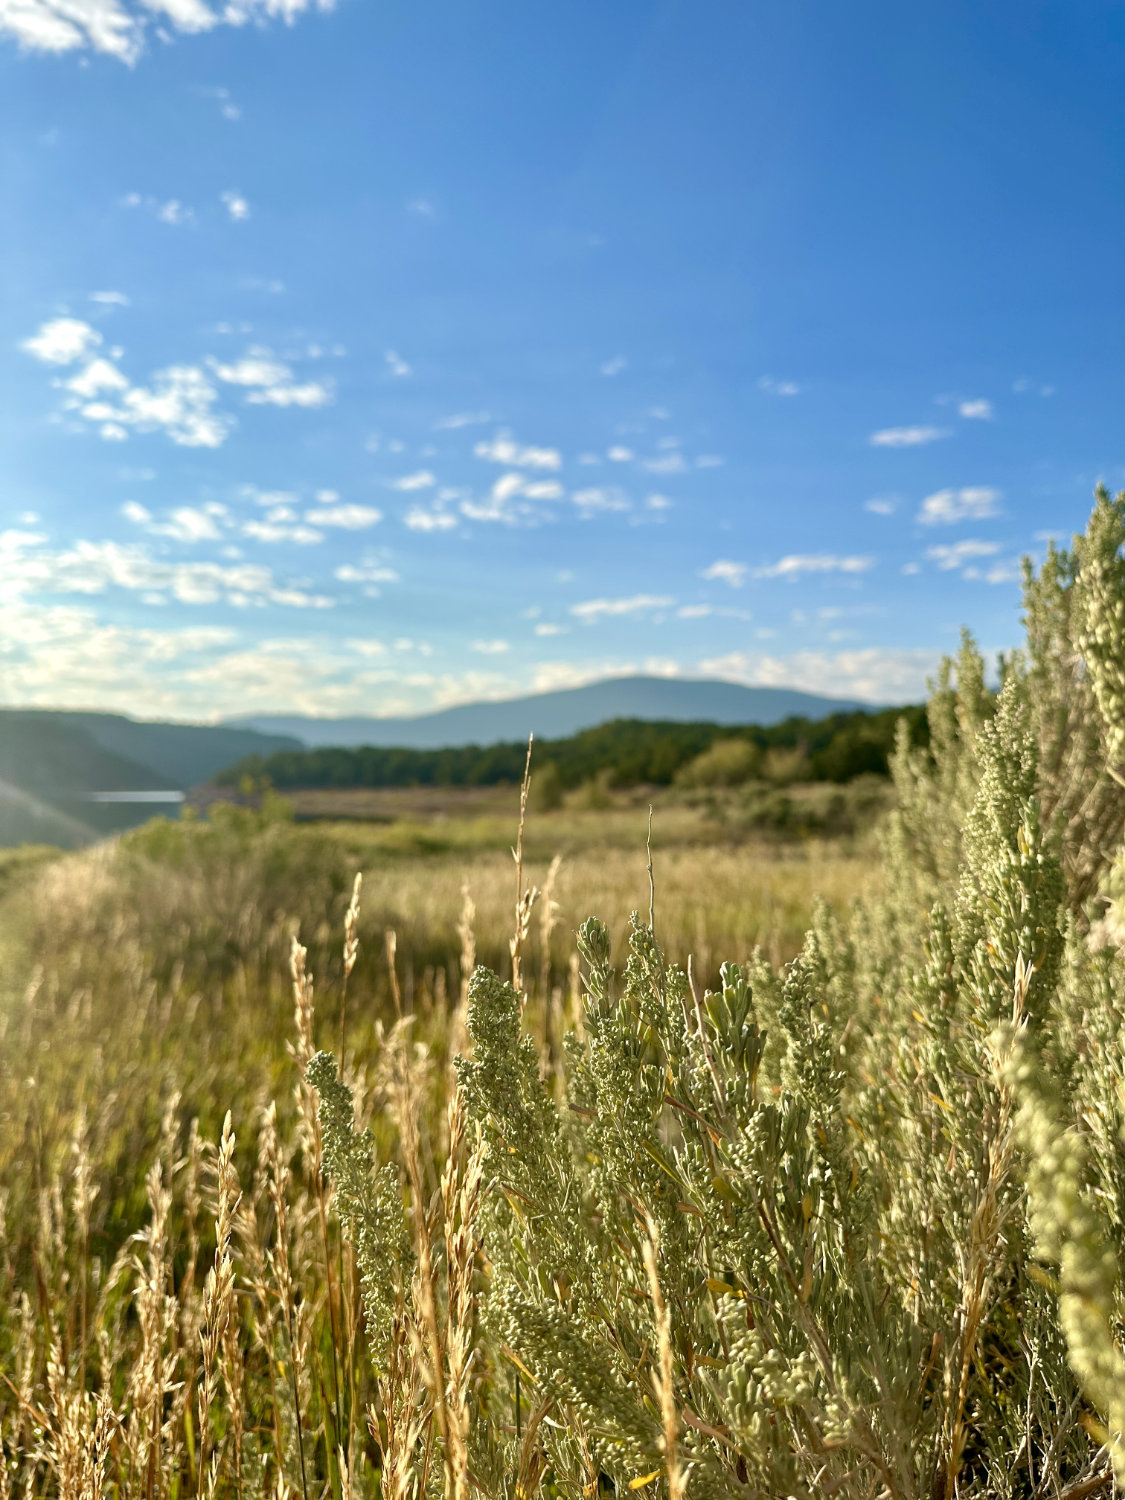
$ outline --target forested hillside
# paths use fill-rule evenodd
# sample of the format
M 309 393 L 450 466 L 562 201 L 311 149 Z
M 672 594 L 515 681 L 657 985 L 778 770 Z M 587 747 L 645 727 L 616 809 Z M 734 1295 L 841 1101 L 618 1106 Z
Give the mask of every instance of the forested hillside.
M 886 775 L 899 719 L 906 720 L 912 744 L 926 744 L 928 733 L 924 708 L 916 706 L 872 712 L 841 712 L 819 720 L 792 718 L 772 727 L 732 727 L 709 723 L 650 722 L 621 718 L 567 738 L 536 741 L 535 762 L 541 777 L 550 765 L 562 788 L 571 788 L 603 773 L 615 787 L 643 784 L 667 785 L 679 778 L 705 780 L 710 775 L 727 784 L 765 773 L 779 779 L 845 782 L 863 773 Z M 474 786 L 518 783 L 523 775 L 527 741 L 431 750 L 372 747 L 315 749 L 249 757 L 226 769 L 217 779 L 223 785 L 236 786 L 246 778 L 282 789 L 323 787 Z M 713 755 L 713 766 L 695 763 L 724 743 L 747 747 L 741 755 Z M 770 751 L 795 752 L 788 757 L 770 759 Z

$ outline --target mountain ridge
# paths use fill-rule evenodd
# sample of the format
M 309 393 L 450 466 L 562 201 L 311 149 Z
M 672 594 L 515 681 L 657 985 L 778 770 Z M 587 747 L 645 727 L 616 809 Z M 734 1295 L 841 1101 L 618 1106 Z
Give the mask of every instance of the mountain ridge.
M 525 738 L 530 732 L 543 737 L 563 737 L 617 718 L 770 726 L 791 717 L 822 718 L 836 712 L 879 707 L 853 698 L 834 698 L 787 688 L 753 687 L 718 679 L 687 679 L 637 675 L 603 680 L 581 686 L 501 700 L 484 700 L 408 717 L 355 716 L 327 718 L 289 714 L 255 714 L 223 719 L 222 726 L 290 736 L 311 748 L 372 746 L 423 749 L 451 748 L 470 744 L 491 745 Z

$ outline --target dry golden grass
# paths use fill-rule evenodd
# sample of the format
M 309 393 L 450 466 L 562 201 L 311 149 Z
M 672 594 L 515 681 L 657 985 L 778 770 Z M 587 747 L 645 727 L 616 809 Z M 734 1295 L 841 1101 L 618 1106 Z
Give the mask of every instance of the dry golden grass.
M 506 818 L 429 816 L 409 824 L 299 824 L 235 811 L 195 825 L 156 825 L 75 855 L 17 851 L 0 862 L 0 1497 L 327 1496 L 414 1494 L 438 1435 L 448 1494 L 468 1494 L 467 1412 L 496 1374 L 471 1361 L 479 1162 L 448 1099 L 449 1057 L 461 1045 L 463 985 L 474 960 L 509 972 L 517 896 L 513 807 Z M 654 855 L 656 929 L 669 954 L 702 974 L 761 945 L 775 961 L 795 953 L 817 894 L 843 905 L 872 885 L 875 865 L 864 844 L 779 844 L 723 824 L 721 807 L 671 802 L 656 811 Z M 645 806 L 620 800 L 613 808 L 532 816 L 525 841 L 522 973 L 548 1065 L 574 1012 L 576 925 L 597 911 L 621 940 L 631 911 L 649 909 Z M 393 1370 L 374 1372 L 366 1349 L 355 1268 L 326 1194 L 314 1100 L 300 1073 L 315 1047 L 337 1048 L 345 1035 L 349 1073 L 383 1159 L 401 1159 L 419 1276 L 399 1307 Z M 528 1495 L 543 1477 L 530 1411 L 514 1459 Z M 411 1015 L 409 1033 L 392 1031 L 397 1006 Z

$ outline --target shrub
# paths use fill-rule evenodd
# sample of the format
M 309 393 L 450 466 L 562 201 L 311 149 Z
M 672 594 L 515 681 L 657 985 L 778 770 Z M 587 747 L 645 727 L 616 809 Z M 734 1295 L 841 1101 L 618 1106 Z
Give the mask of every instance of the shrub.
M 592 918 L 581 927 L 570 990 L 529 980 L 533 922 L 549 941 L 555 908 L 516 878 L 511 985 L 476 961 L 469 892 L 459 927 L 462 989 L 442 987 L 415 1016 L 400 985 L 393 934 L 384 948 L 395 1016 L 353 1024 L 370 997 L 357 947 L 359 882 L 336 940 L 327 1020 L 345 1068 L 318 1047 L 315 990 L 305 947 L 291 942 L 292 1067 L 269 1051 L 279 1007 L 255 1014 L 246 967 L 224 961 L 240 941 L 265 955 L 264 919 L 245 895 L 263 880 L 300 888 L 292 829 L 237 808 L 210 825 L 155 828 L 113 850 L 46 867 L 40 893 L 55 925 L 84 920 L 84 946 L 40 973 L 4 1015 L 0 1339 L 8 1369 L 0 1396 L 0 1495 L 308 1495 L 593 1500 L 598 1494 L 820 1500 L 1078 1500 L 1125 1486 L 1125 1307 L 1118 1264 L 1125 1235 L 1125 975 L 1116 902 L 1125 888 L 1125 499 L 1100 492 L 1087 534 L 1027 579 L 1028 647 L 1004 662 L 996 694 L 970 638 L 933 684 L 925 746 L 904 725 L 892 763 L 897 801 L 883 831 L 885 895 L 845 912 L 821 907 L 794 963 L 725 963 L 711 988 L 662 952 L 660 882 L 616 966 L 607 929 Z M 152 977 L 174 913 L 155 860 L 201 889 L 202 932 L 175 931 L 187 967 Z M 213 1096 L 204 1129 L 180 1116 L 180 1074 L 194 1057 L 193 1087 L 236 1092 L 243 1048 L 257 1069 L 238 1104 L 250 1150 Z M 178 1055 L 159 1101 L 135 1096 L 167 1067 L 166 1029 Z M 64 960 L 96 949 L 104 966 L 88 978 Z M 465 1027 L 468 1041 L 451 1080 L 447 1054 Z M 573 1026 L 560 1050 L 555 1022 L 564 1007 Z M 123 892 L 149 915 L 113 912 Z
M 762 753 L 758 746 L 749 740 L 740 738 L 717 739 L 711 746 L 678 771 L 675 780 L 682 785 L 695 788 L 727 787 L 740 785 L 758 775 L 762 764 Z

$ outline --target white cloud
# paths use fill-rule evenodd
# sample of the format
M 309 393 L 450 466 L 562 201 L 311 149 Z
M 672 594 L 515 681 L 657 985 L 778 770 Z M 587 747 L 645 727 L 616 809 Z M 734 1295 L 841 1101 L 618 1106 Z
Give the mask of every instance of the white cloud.
M 874 497 L 865 502 L 864 509 L 876 515 L 887 516 L 893 514 L 897 507 L 897 501 L 890 497 Z
M 759 378 L 757 383 L 759 389 L 768 394 L 784 397 L 792 397 L 801 393 L 801 386 L 792 380 L 779 380 L 767 375 Z
M 841 556 L 826 554 L 792 554 L 781 558 L 778 562 L 754 570 L 754 576 L 760 578 L 794 578 L 804 574 L 837 572 L 854 575 L 868 571 L 874 564 L 874 558 L 862 556 Z
M 64 383 L 65 388 L 88 401 L 103 392 L 127 390 L 130 382 L 115 365 L 103 358 L 95 358 L 80 371 Z
M 483 412 L 469 412 L 455 413 L 448 417 L 440 419 L 434 422 L 433 427 L 434 431 L 455 430 L 470 426 L 483 424 L 492 420 L 491 413 Z
M 630 509 L 630 504 L 626 495 L 617 486 L 589 487 L 572 492 L 571 501 L 582 513 L 589 515 L 595 512 L 622 512 Z
M 290 25 L 307 10 L 331 11 L 334 0 L 230 0 L 220 9 L 213 9 L 201 0 L 145 0 L 141 5 L 132 0 L 0 0 L 0 35 L 9 35 L 26 51 L 61 54 L 88 50 L 112 56 L 132 66 L 143 52 L 149 26 L 154 23 L 162 29 L 157 33 L 168 40 L 167 27 L 180 34 L 199 34 L 220 25 L 235 25 L 279 19 Z
M 124 293 L 114 291 L 93 292 L 89 296 L 89 300 L 97 304 L 111 306 L 130 307 L 130 298 Z
M 659 512 L 668 510 L 673 508 L 673 501 L 664 495 L 658 494 L 653 494 L 648 496 L 645 502 L 646 508 Z
M 13 533 L 0 534 L 0 596 L 9 599 L 24 596 L 63 594 L 100 595 L 112 589 L 171 598 L 188 605 L 228 604 L 240 608 L 271 603 L 300 608 L 329 608 L 335 601 L 277 581 L 269 568 L 248 564 L 229 566 L 211 561 L 173 562 L 153 556 L 144 546 L 82 540 L 61 551 L 44 547 L 45 538 L 33 534 L 17 544 L 4 543 Z
M 246 398 L 249 405 L 271 405 L 283 408 L 294 407 L 307 408 L 317 408 L 330 404 L 334 398 L 331 383 L 314 381 L 301 384 L 271 386 L 251 391 Z
M 155 207 L 156 218 L 161 222 L 172 227 L 180 227 L 194 221 L 194 211 L 184 206 L 179 200 L 173 199 Z
M 238 222 L 246 220 L 250 217 L 250 207 L 248 201 L 239 193 L 229 189 L 220 195 L 221 201 L 227 209 L 229 217 L 232 221 Z
M 600 366 L 600 373 L 606 377 L 614 377 L 627 367 L 627 359 L 623 356 L 615 356 Z
M 413 368 L 393 350 L 386 350 L 384 358 L 390 374 L 396 378 L 405 378 L 413 375 Z
M 456 516 L 450 512 L 439 510 L 427 510 L 417 505 L 409 509 L 403 518 L 404 524 L 411 530 L 426 533 L 455 529 L 459 523 Z
M 705 454 L 698 456 L 695 460 L 695 467 L 702 469 L 720 467 L 725 463 L 724 459 L 720 455 Z
M 1001 493 L 998 489 L 980 486 L 957 489 L 944 489 L 925 498 L 917 517 L 918 521 L 926 525 L 953 523 L 965 519 L 985 519 L 995 516 L 998 512 Z
M 291 366 L 275 357 L 269 349 L 257 347 L 250 350 L 239 359 L 226 362 L 209 357 L 206 363 L 214 375 L 224 383 L 247 388 L 246 402 L 253 405 L 271 405 L 279 407 L 317 408 L 332 403 L 334 391 L 330 382 L 315 381 L 295 383 Z
M 492 640 L 476 640 L 471 643 L 470 649 L 479 654 L 490 655 L 503 654 L 510 650 L 509 642 L 499 639 Z
M 643 460 L 641 466 L 650 473 L 664 474 L 681 473 L 687 469 L 687 465 L 681 453 L 677 451 L 672 451 L 651 459 Z
M 217 103 L 221 116 L 228 121 L 235 122 L 241 118 L 241 109 L 234 101 L 230 90 L 225 87 L 217 86 L 203 89 L 202 93 L 207 97 L 214 99 Z
M 919 425 L 884 429 L 874 432 L 868 440 L 870 445 L 878 447 L 901 448 L 925 445 L 950 436 L 949 430 L 931 426 Z
M 491 441 L 480 441 L 474 447 L 474 455 L 479 458 L 510 467 L 543 469 L 556 471 L 561 468 L 561 455 L 557 449 L 518 445 L 508 434 L 500 434 Z
M 625 446 L 618 445 L 610 448 L 607 452 L 606 456 L 609 461 L 619 463 L 632 461 L 634 457 L 634 452 Z
M 519 502 L 537 502 L 560 500 L 564 494 L 563 486 L 554 480 L 534 480 L 523 474 L 513 471 L 499 477 L 495 482 L 487 499 L 483 501 L 461 500 L 460 513 L 469 520 L 516 525 L 522 522 L 537 524 L 543 518 L 537 505 Z
M 722 581 L 735 588 L 742 587 L 749 570 L 746 564 L 733 561 L 720 559 L 713 563 L 703 570 L 700 576 L 709 581 Z
M 195 365 L 174 365 L 155 372 L 148 386 L 132 384 L 114 362 L 93 354 L 102 337 L 82 320 L 63 318 L 48 321 L 20 347 L 44 363 L 63 366 L 81 363 L 83 367 L 67 379 L 54 382 L 63 395 L 62 408 L 72 419 L 93 425 L 105 441 L 124 441 L 131 431 L 162 431 L 179 446 L 220 447 L 232 425 L 232 420 L 213 411 L 219 395 L 205 372 Z
M 395 570 L 376 560 L 366 560 L 358 564 L 344 564 L 336 568 L 334 576 L 340 581 L 371 584 L 398 581 L 399 575 Z
M 434 205 L 427 199 L 423 197 L 417 197 L 408 202 L 406 211 L 424 218 L 434 218 L 436 211 Z
M 963 419 L 990 420 L 995 416 L 992 404 L 988 399 L 973 399 L 959 402 L 958 413 Z
M 968 539 L 952 544 L 936 545 L 927 549 L 926 556 L 937 564 L 938 568 L 943 571 L 953 571 L 961 568 L 972 559 L 993 556 L 1001 550 L 999 543 L 973 539 Z
M 101 344 L 103 338 L 91 325 L 81 320 L 68 317 L 61 317 L 44 322 L 34 335 L 22 341 L 20 348 L 42 362 L 55 365 L 69 365 L 86 357 L 92 349 Z
M 675 600 L 667 596 L 640 594 L 631 597 L 614 599 L 602 598 L 587 601 L 571 606 L 570 613 L 585 623 L 593 623 L 602 618 L 628 616 L 646 613 L 668 608 L 675 604 Z
M 534 627 L 534 634 L 539 637 L 551 637 L 570 633 L 567 628 L 559 624 L 548 622 L 537 622 Z
M 358 504 L 343 504 L 306 510 L 304 519 L 312 525 L 351 530 L 363 530 L 378 524 L 383 518 L 382 512 L 376 508 Z
M 316 545 L 324 540 L 324 533 L 306 525 L 292 524 L 286 519 L 278 517 L 276 512 L 268 513 L 264 521 L 251 520 L 243 523 L 240 528 L 241 535 L 267 544 L 287 542 L 299 545 Z
M 130 501 L 120 507 L 123 516 L 149 533 L 192 544 L 203 541 L 220 539 L 221 533 L 219 523 L 228 519 L 227 509 L 215 501 L 201 508 L 189 507 L 178 507 L 169 512 L 164 520 L 157 520 L 143 505 Z
M 394 490 L 404 492 L 415 492 L 432 487 L 436 484 L 436 477 L 431 471 L 423 470 L 392 480 L 386 481 L 387 486 Z
M 193 366 L 172 366 L 153 374 L 151 386 L 127 386 L 116 402 L 101 400 L 87 401 L 73 397 L 65 403 L 66 409 L 98 427 L 102 438 L 119 441 L 126 437 L 129 429 L 145 432 L 162 431 L 178 446 L 219 448 L 230 430 L 231 420 L 213 412 L 218 393 L 202 370 Z
M 874 647 L 833 653 L 805 651 L 785 656 L 770 656 L 753 652 L 738 651 L 700 661 L 697 669 L 703 675 L 716 676 L 757 686 L 784 686 L 841 698 L 854 698 L 875 703 L 901 704 L 922 699 L 927 695 L 927 681 L 936 668 L 939 652 L 927 649 Z

